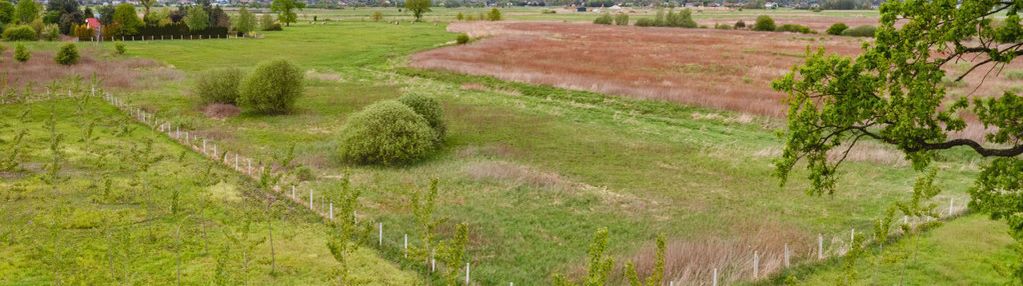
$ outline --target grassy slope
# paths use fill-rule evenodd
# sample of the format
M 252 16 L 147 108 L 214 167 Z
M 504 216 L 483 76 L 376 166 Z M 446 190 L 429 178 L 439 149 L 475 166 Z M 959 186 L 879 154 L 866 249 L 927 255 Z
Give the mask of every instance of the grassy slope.
M 265 203 L 254 200 L 252 183 L 227 169 L 212 166 L 213 186 L 200 180 L 211 162 L 152 131 L 134 123 L 107 104 L 93 98 L 79 115 L 76 100 L 62 100 L 32 104 L 0 105 L 0 139 L 4 147 L 20 129 L 29 130 L 22 144 L 26 149 L 19 161 L 26 171 L 0 174 L 0 212 L 5 216 L 0 231 L 0 285 L 21 285 L 64 284 L 98 284 L 116 281 L 126 284 L 163 284 L 176 279 L 177 248 L 181 255 L 181 282 L 187 285 L 212 283 L 218 261 L 223 260 L 236 283 L 291 285 L 327 284 L 331 281 L 336 264 L 325 245 L 326 228 L 317 217 L 281 202 L 275 206 L 278 217 L 273 221 L 277 274 L 270 275 L 270 243 L 252 244 L 230 242 L 226 234 L 242 236 L 244 224 L 251 218 L 251 241 L 266 240 Z M 401 271 L 365 248 L 355 255 L 355 279 L 375 285 L 408 285 L 418 283 L 416 274 Z M 60 172 L 61 181 L 54 190 L 41 180 L 44 166 L 53 156 L 49 150 L 50 134 L 44 123 L 52 112 L 57 116 L 56 130 L 64 139 L 60 149 L 66 154 Z M 131 150 L 143 147 L 145 141 L 153 141 L 151 157 L 164 156 L 162 160 L 143 173 L 135 169 Z M 178 224 L 170 212 L 173 192 L 179 192 L 180 222 L 180 246 L 177 237 Z M 94 122 L 96 141 L 88 143 L 82 141 L 85 127 Z M 112 181 L 110 195 L 104 195 L 104 180 Z M 132 176 L 138 174 L 145 185 L 132 185 Z M 248 272 L 242 272 L 245 254 L 249 257 Z M 252 245 L 251 254 L 246 254 L 242 245 Z M 19 118 L 28 111 L 25 122 Z
M 843 265 L 832 263 L 800 270 L 792 275 L 798 277 L 799 284 L 812 285 L 833 285 L 846 282 L 856 285 L 1004 285 L 1010 280 L 997 269 L 1006 269 L 1018 255 L 1010 248 L 1014 241 L 1006 232 L 1004 223 L 991 220 L 980 215 L 971 215 L 953 221 L 919 235 L 913 236 L 886 247 L 883 252 L 876 251 L 863 258 L 857 263 L 851 279 Z
M 847 230 L 850 226 L 864 227 L 894 198 L 904 198 L 915 174 L 910 168 L 877 166 L 868 162 L 851 162 L 845 170 L 840 191 L 832 197 L 810 197 L 800 191 L 806 183 L 796 180 L 787 188 L 777 188 L 768 157 L 754 154 L 781 145 L 771 132 L 775 125 L 757 120 L 751 123 L 735 123 L 733 114 L 653 102 L 639 102 L 594 94 L 541 89 L 550 96 L 520 96 L 530 87 L 515 85 L 502 90 L 465 90 L 460 82 L 486 81 L 479 78 L 456 76 L 440 80 L 408 77 L 387 71 L 388 60 L 451 40 L 443 25 L 417 24 L 332 23 L 320 26 L 299 24 L 284 32 L 268 33 L 266 39 L 129 43 L 130 55 L 155 58 L 187 71 L 226 66 L 250 67 L 266 57 L 285 57 L 305 67 L 340 72 L 342 82 L 309 80 L 307 93 L 298 103 L 298 111 L 290 116 L 264 117 L 246 114 L 223 121 L 203 118 L 188 91 L 189 81 L 173 83 L 159 89 L 123 95 L 133 102 L 223 141 L 227 148 L 266 158 L 294 144 L 300 160 L 315 167 L 321 178 L 311 186 L 328 193 L 345 167 L 329 159 L 339 127 L 349 114 L 374 101 L 395 98 L 408 91 L 429 94 L 442 99 L 451 130 L 445 150 L 425 162 L 406 168 L 352 167 L 356 183 L 366 187 L 368 213 L 389 225 L 388 242 L 398 244 L 403 230 L 411 230 L 404 194 L 438 176 L 442 181 L 441 214 L 455 221 L 470 221 L 474 235 L 472 254 L 480 279 L 488 284 L 511 281 L 521 284 L 580 262 L 593 229 L 610 226 L 615 253 L 625 254 L 660 231 L 679 241 L 749 234 L 752 229 L 779 224 L 806 234 Z M 959 197 L 975 168 L 948 165 L 939 181 Z M 483 167 L 508 163 L 515 168 L 499 168 L 508 176 L 473 176 Z M 557 174 L 567 184 L 536 182 L 536 173 Z M 532 170 L 525 175 L 515 175 L 518 167 Z

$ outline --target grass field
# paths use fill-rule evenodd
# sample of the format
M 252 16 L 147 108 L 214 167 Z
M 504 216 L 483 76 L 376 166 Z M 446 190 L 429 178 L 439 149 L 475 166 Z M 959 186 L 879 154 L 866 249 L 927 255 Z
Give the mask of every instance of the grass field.
M 330 283 L 337 265 L 325 245 L 326 229 L 319 218 L 279 201 L 267 212 L 265 194 L 255 188 L 253 182 L 216 165 L 161 135 L 135 123 L 98 97 L 86 100 L 63 99 L 30 104 L 0 105 L 0 142 L 7 148 L 22 129 L 27 131 L 18 157 L 22 171 L 2 172 L 0 210 L 6 218 L 0 229 L 0 285 L 74 284 L 91 285 L 109 283 L 132 284 L 204 284 L 224 281 L 228 284 L 272 284 L 305 285 Z M 365 248 L 355 255 L 356 280 L 375 285 L 411 285 L 420 280 L 415 273 L 404 272 Z M 62 138 L 54 153 L 51 147 L 54 133 Z M 58 163 L 55 177 L 47 176 L 55 159 Z M 267 227 L 272 228 L 273 257 Z M 270 271 L 274 259 L 276 271 Z
M 431 178 L 440 179 L 439 215 L 449 220 L 440 229 L 446 236 L 455 222 L 469 223 L 474 280 L 480 284 L 544 285 L 552 272 L 579 273 L 591 235 L 599 226 L 610 228 L 612 253 L 621 261 L 647 258 L 652 239 L 661 232 L 669 237 L 669 276 L 685 284 L 707 283 L 710 267 L 720 268 L 725 281 L 739 281 L 750 277 L 746 262 L 755 250 L 768 256 L 762 259 L 776 265 L 785 243 L 802 255 L 809 254 L 818 233 L 826 234 L 831 255 L 844 245 L 850 228 L 865 230 L 895 200 L 907 199 L 916 173 L 893 151 L 873 145 L 845 167 L 838 193 L 823 197 L 806 196 L 804 180 L 796 180 L 780 189 L 770 161 L 782 146 L 774 131 L 781 126 L 776 119 L 710 109 L 503 81 L 491 78 L 405 68 L 410 54 L 447 45 L 455 39 L 444 23 L 383 23 L 347 21 L 322 24 L 297 23 L 281 32 L 266 32 L 263 39 L 127 42 L 128 57 L 152 59 L 185 74 L 181 77 L 156 79 L 144 88 L 117 90 L 118 97 L 198 134 L 221 142 L 223 147 L 266 161 L 294 146 L 298 161 L 314 170 L 316 179 L 301 186 L 326 194 L 338 191 L 339 177 L 348 169 L 355 185 L 364 188 L 362 204 L 366 218 L 387 224 L 386 244 L 399 245 L 404 233 L 414 233 L 407 196 L 410 191 L 425 188 Z M 430 95 L 442 101 L 450 133 L 441 152 L 413 166 L 391 168 L 344 165 L 333 158 L 340 127 L 350 114 L 369 104 L 411 93 Z M 250 113 L 224 119 L 207 118 L 189 89 L 197 70 L 232 66 L 247 70 L 267 58 L 287 58 L 307 70 L 306 91 L 293 114 L 266 117 Z M 954 197 L 960 203 L 981 159 L 962 155 L 940 158 L 938 184 L 947 189 L 938 201 Z M 308 11 L 322 17 L 372 11 L 374 10 Z M 40 50 L 55 49 L 49 42 L 31 45 Z M 95 49 L 109 51 L 113 47 L 106 42 Z M 457 10 L 437 9 L 437 17 Z M 311 236 L 323 231 L 293 231 Z M 400 260 L 399 255 L 383 254 L 387 259 Z M 323 243 L 309 243 L 324 252 Z M 811 13 L 795 11 L 779 11 L 770 13 Z M 522 10 L 525 16 L 539 9 Z

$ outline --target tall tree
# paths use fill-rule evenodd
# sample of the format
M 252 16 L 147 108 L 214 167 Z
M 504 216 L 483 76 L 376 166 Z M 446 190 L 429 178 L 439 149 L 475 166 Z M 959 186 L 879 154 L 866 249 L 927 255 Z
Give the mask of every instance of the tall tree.
M 133 5 L 127 3 L 123 3 L 116 6 L 114 12 L 112 19 L 112 22 L 118 24 L 120 27 L 119 35 L 132 35 L 136 34 L 143 23 L 139 18 Z
M 204 9 L 200 6 L 193 6 L 187 9 L 187 14 L 183 20 L 191 31 L 199 31 L 206 30 L 210 25 L 210 19 L 208 15 Z
M 256 19 L 254 14 L 249 11 L 246 7 L 240 7 L 239 14 L 234 25 L 235 30 L 241 33 L 247 34 L 251 32 L 255 29 Z
M 271 11 L 272 11 L 278 14 L 278 21 L 285 24 L 285 26 L 290 26 L 290 23 L 297 22 L 297 15 L 295 10 L 300 10 L 305 8 L 306 4 L 303 2 L 299 2 L 295 0 L 274 0 L 271 5 Z
M 948 83 L 964 80 L 968 74 L 980 73 L 981 77 L 993 76 L 1023 53 L 1023 31 L 1018 13 L 1023 3 L 1005 0 L 905 0 L 887 2 L 881 6 L 880 24 L 874 42 L 866 45 L 862 54 L 854 58 L 824 54 L 823 50 L 809 54 L 806 62 L 773 84 L 776 89 L 786 92 L 789 106 L 785 149 L 776 163 L 777 173 L 783 184 L 798 161 L 806 161 L 811 194 L 830 194 L 835 191 L 837 170 L 853 146 L 868 139 L 901 149 L 917 171 L 926 169 L 938 153 L 964 150 L 988 159 L 970 192 L 972 209 L 988 213 L 995 219 L 1006 219 L 1014 238 L 1023 242 L 1023 161 L 1019 156 L 1023 151 L 1023 99 L 1010 89 L 997 96 L 956 95 L 947 90 Z M 974 126 L 984 134 L 983 139 L 962 136 L 960 132 Z M 949 67 L 965 60 L 969 67 L 962 72 L 945 72 L 961 70 Z M 1023 265 L 1018 264 L 1014 274 L 1018 281 L 1023 282 Z M 840 160 L 829 159 L 828 153 L 840 153 Z
M 422 20 L 422 15 L 426 12 L 431 12 L 431 0 L 407 0 L 405 3 L 405 8 L 412 12 L 417 22 Z
M 70 34 L 72 26 L 84 23 L 84 15 L 77 0 L 51 0 L 47 2 L 46 8 L 48 12 L 48 15 L 53 15 L 54 19 L 49 22 L 58 24 L 62 34 Z
M 15 20 L 19 23 L 23 24 L 27 24 L 32 22 L 39 17 L 40 9 L 39 5 L 33 0 L 19 0 L 16 6 L 15 13 Z
M 14 4 L 4 0 L 0 0 L 0 26 L 7 24 L 13 23 L 15 19 L 15 8 Z
M 147 17 L 150 13 L 151 7 L 158 1 L 156 0 L 139 0 L 139 2 L 144 8 L 144 10 L 143 19 L 147 18 Z

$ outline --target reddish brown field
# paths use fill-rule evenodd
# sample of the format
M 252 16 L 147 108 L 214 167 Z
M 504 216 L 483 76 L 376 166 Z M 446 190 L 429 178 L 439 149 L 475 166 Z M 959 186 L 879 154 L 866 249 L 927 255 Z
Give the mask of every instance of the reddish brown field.
M 830 52 L 853 54 L 859 51 L 862 39 L 843 37 L 813 36 L 785 33 L 697 29 L 625 27 L 586 24 L 523 22 L 519 23 L 454 23 L 448 29 L 489 38 L 466 45 L 441 48 L 413 55 L 411 62 L 414 67 L 440 69 L 472 74 L 493 76 L 503 79 L 649 99 L 664 100 L 762 115 L 783 116 L 785 108 L 782 102 L 782 94 L 771 89 L 770 82 L 786 73 L 794 65 L 801 62 L 808 47 L 823 47 Z
M 77 76 L 86 84 L 94 74 L 105 88 L 128 89 L 146 87 L 155 80 L 178 79 L 182 77 L 179 72 L 162 67 L 152 60 L 124 57 L 111 57 L 104 55 L 103 51 L 89 47 L 83 47 L 79 44 L 81 56 L 77 64 L 69 66 L 60 65 L 54 61 L 54 51 L 33 51 L 29 60 L 24 63 L 14 62 L 13 57 L 13 48 L 8 48 L 4 53 L 0 53 L 0 88 L 12 88 L 19 89 L 28 84 L 38 91 L 44 90 L 47 84 L 53 81 L 65 80 Z

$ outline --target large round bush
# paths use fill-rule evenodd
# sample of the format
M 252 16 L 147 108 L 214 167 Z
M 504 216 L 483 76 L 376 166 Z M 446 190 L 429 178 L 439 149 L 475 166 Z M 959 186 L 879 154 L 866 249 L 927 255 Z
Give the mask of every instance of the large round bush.
M 776 27 L 774 20 L 770 17 L 765 15 L 761 15 L 756 18 L 756 21 L 752 29 L 755 31 L 775 31 Z
M 446 125 L 443 119 L 443 111 L 439 103 L 433 98 L 420 95 L 409 94 L 401 97 L 397 100 L 407 106 L 424 118 L 437 135 L 437 140 L 442 141 L 446 131 Z
M 434 149 L 437 136 L 425 119 L 411 108 L 397 101 L 382 101 L 369 106 L 363 110 L 352 115 L 343 128 L 338 150 L 339 158 L 344 161 L 359 164 L 371 164 L 396 165 L 415 161 L 422 158 Z
M 21 25 L 10 28 L 4 29 L 2 35 L 3 39 L 9 41 L 34 41 L 38 40 L 36 31 L 32 27 L 25 25 Z
M 80 57 L 77 49 L 75 44 L 71 43 L 63 45 L 55 56 L 55 61 L 62 65 L 73 65 L 78 63 Z
M 836 23 L 832 25 L 827 29 L 827 34 L 832 35 L 840 35 L 846 30 L 849 28 L 846 24 L 842 23 Z
M 225 68 L 221 69 L 214 69 L 205 71 L 199 74 L 192 92 L 199 97 L 203 104 L 221 103 L 226 104 L 235 104 L 239 97 L 239 86 L 242 76 L 241 70 L 235 68 Z
M 273 60 L 259 64 L 251 74 L 247 76 L 241 84 L 239 102 L 242 107 L 250 109 L 260 113 L 271 114 L 287 113 L 291 110 L 297 98 L 301 95 L 303 88 L 302 84 L 303 74 L 296 66 L 285 60 Z

